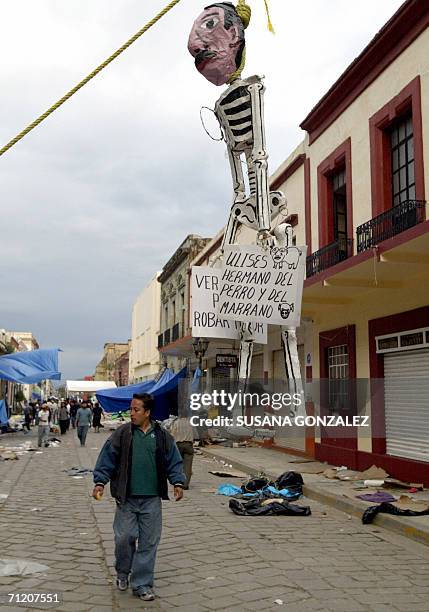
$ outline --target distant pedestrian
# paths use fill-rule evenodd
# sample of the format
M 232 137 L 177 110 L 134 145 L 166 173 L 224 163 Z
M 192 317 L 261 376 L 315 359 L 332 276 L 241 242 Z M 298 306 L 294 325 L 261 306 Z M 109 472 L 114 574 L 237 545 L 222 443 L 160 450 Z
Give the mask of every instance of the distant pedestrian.
M 152 396 L 145 394 L 134 394 L 130 407 L 131 421 L 119 427 L 104 444 L 97 461 L 94 471 L 94 487 L 92 495 L 96 499 L 100 499 L 104 491 L 104 487 L 110 480 L 110 490 L 117 503 L 114 523 L 117 588 L 121 591 L 127 590 L 131 572 L 131 584 L 134 595 L 145 601 L 152 601 L 155 597 L 152 590 L 157 547 L 161 536 L 162 520 L 161 499 L 168 499 L 168 480 L 174 487 L 174 496 L 177 502 L 182 498 L 185 479 L 182 469 L 182 459 L 171 434 L 150 418 L 154 403 Z
M 58 418 L 60 429 L 61 435 L 64 435 L 66 433 L 68 424 L 68 413 L 65 402 L 61 402 L 61 404 L 58 410 Z
M 27 401 L 25 401 L 24 404 L 23 411 L 25 423 L 25 427 L 26 427 L 29 432 L 32 419 L 32 409 L 30 405 L 29 405 Z
M 100 403 L 95 403 L 92 410 L 92 424 L 94 428 L 94 433 L 99 433 L 100 429 L 101 419 L 102 415 L 104 420 L 105 418 L 105 414 L 102 408 L 99 404 Z
M 77 411 L 76 416 L 77 434 L 80 441 L 81 446 L 85 446 L 86 439 L 89 427 L 91 426 L 91 422 L 92 414 L 91 410 L 85 401 Z
M 76 427 L 76 416 L 78 408 L 78 406 L 75 400 L 71 400 L 70 403 L 70 417 L 72 428 L 75 429 Z
M 192 467 L 194 452 L 193 442 L 194 438 L 193 429 L 188 418 L 184 417 L 179 417 L 174 420 L 168 429 L 175 439 L 179 451 L 183 460 L 183 467 L 186 478 L 186 484 L 184 488 L 188 490 L 192 474 Z
M 45 442 L 49 434 L 50 428 L 50 423 L 51 417 L 50 412 L 46 403 L 44 403 L 38 413 L 38 447 L 41 447 Z

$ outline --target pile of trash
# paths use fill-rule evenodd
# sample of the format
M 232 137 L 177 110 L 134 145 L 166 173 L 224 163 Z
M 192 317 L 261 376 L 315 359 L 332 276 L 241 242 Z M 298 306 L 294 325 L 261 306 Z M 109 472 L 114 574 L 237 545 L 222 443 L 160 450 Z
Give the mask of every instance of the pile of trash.
M 29 441 L 27 441 L 20 444 L 10 445 L 11 446 L 0 445 L 0 461 L 13 460 L 18 460 L 20 455 L 21 456 L 28 452 L 36 450 Z
M 235 515 L 248 516 L 284 515 L 291 516 L 307 516 L 311 514 L 310 506 L 300 506 L 289 502 L 299 499 L 302 495 L 302 487 L 304 483 L 301 475 L 296 472 L 286 472 L 273 481 L 263 474 L 251 477 L 244 481 L 240 487 L 232 484 L 224 484 L 219 486 L 217 493 L 231 497 L 229 504 L 230 509 Z
M 415 499 L 407 495 L 400 494 L 404 490 L 413 494 L 423 491 L 424 487 L 422 483 L 408 482 L 393 478 L 382 468 L 374 465 L 362 472 L 351 470 L 344 466 L 328 469 L 322 473 L 327 479 L 337 479 L 343 481 L 348 481 L 353 484 L 353 491 L 370 491 L 365 493 L 354 494 L 354 497 L 363 501 L 378 504 L 369 507 L 363 512 L 362 520 L 363 524 L 371 524 L 378 513 L 385 513 L 398 516 L 420 516 L 429 515 L 429 499 Z

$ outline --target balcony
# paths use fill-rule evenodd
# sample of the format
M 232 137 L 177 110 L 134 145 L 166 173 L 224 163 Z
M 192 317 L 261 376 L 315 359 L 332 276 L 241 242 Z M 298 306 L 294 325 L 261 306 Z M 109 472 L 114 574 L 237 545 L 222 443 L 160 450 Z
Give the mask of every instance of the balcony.
M 331 243 L 308 256 L 306 260 L 306 274 L 307 278 L 315 275 L 323 271 L 352 256 L 353 252 L 353 239 L 342 239 Z
M 165 346 L 169 344 L 171 340 L 171 331 L 172 330 L 169 329 L 165 330 L 163 336 L 164 334 L 163 346 Z
M 425 205 L 424 201 L 412 200 L 407 200 L 375 217 L 357 228 L 357 252 L 360 253 L 378 245 L 378 244 L 407 230 L 424 221 L 425 215 Z
M 159 334 L 158 336 L 158 340 L 157 349 L 162 348 L 163 344 L 163 338 L 164 334 Z

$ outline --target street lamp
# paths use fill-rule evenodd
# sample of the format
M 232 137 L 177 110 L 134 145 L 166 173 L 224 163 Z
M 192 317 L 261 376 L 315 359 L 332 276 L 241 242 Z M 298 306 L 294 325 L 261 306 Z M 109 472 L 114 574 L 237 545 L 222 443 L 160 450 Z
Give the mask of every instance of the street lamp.
M 208 339 L 202 338 L 195 338 L 192 344 L 195 356 L 199 361 L 199 368 L 202 372 L 202 360 L 207 350 L 209 343 Z

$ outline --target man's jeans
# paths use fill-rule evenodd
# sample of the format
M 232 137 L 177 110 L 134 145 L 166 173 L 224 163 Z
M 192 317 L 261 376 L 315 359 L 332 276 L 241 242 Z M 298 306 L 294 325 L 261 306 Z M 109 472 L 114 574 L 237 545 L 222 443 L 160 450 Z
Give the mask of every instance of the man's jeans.
M 115 553 L 116 561 L 115 568 L 119 578 L 127 578 L 131 571 L 131 586 L 134 592 L 139 592 L 148 587 L 153 587 L 154 571 L 157 548 L 161 537 L 162 519 L 161 498 L 157 496 L 150 496 L 146 497 L 129 497 L 124 504 L 117 504 L 113 526 L 115 537 Z M 139 541 L 136 549 L 136 540 Z
M 88 431 L 89 427 L 88 425 L 85 426 L 78 426 L 77 431 L 78 429 L 77 434 L 81 444 L 81 446 L 84 446 L 85 444 Z
M 40 448 L 49 435 L 50 427 L 49 425 L 38 425 L 38 445 Z

